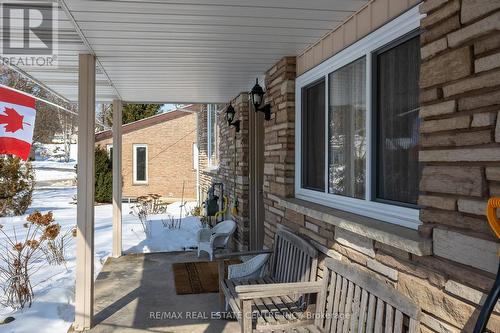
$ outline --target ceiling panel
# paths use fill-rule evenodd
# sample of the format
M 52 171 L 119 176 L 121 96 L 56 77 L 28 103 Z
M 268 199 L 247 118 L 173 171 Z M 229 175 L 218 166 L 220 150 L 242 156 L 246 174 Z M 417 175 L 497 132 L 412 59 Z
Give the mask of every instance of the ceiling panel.
M 53 1 L 58 8 L 57 19 L 57 55 L 58 67 L 34 67 L 18 66 L 14 69 L 19 69 L 24 72 L 62 97 L 72 102 L 76 102 L 78 94 L 78 57 L 79 53 L 90 53 L 89 49 L 84 43 L 75 29 L 74 24 L 68 18 L 65 12 L 58 6 L 56 1 Z M 96 68 L 96 100 L 101 101 L 110 101 L 116 94 L 109 81 L 100 68 Z M 27 1 L 16 0 L 10 1 L 22 3 Z M 30 0 L 28 3 L 37 2 Z M 40 2 L 48 2 L 46 0 Z
M 132 0 L 62 0 L 59 20 L 61 41 L 59 57 L 60 70 L 33 69 L 31 74 L 72 98 L 77 97 L 77 55 L 81 52 L 90 52 L 95 54 L 101 67 L 97 77 L 99 99 L 110 99 L 119 97 L 128 102 L 173 102 L 182 103 L 225 102 L 239 93 L 251 89 L 256 77 L 262 77 L 265 71 L 283 56 L 297 55 L 368 2 L 364 0 L 151 0 L 144 1 Z

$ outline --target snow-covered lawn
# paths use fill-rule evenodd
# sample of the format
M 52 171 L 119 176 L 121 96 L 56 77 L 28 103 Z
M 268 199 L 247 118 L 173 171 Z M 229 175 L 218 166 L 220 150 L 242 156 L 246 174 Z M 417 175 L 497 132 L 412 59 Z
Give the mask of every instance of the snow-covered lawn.
M 0 326 L 0 332 L 7 332 L 26 333 L 30 332 L 45 333 L 66 333 L 73 320 L 74 315 L 75 248 L 75 243 L 73 239 L 67 250 L 67 266 L 50 266 L 41 262 L 36 264 L 41 268 L 33 278 L 35 300 L 31 308 L 11 314 L 17 319 L 9 324 Z M 167 220 L 167 215 L 162 215 L 152 216 L 152 232 L 150 237 L 146 238 L 139 220 L 134 216 L 129 214 L 130 208 L 128 204 L 123 204 L 123 251 L 128 252 L 154 252 L 183 250 L 187 248 L 196 246 L 196 232 L 201 226 L 198 218 L 194 217 L 183 218 L 180 229 L 170 229 L 163 227 L 162 220 Z M 71 200 L 76 193 L 76 188 L 71 187 L 35 189 L 33 202 L 27 214 L 37 209 L 43 212 L 52 211 L 56 220 L 62 226 L 62 232 L 72 228 L 76 223 L 76 206 Z M 97 275 L 106 259 L 111 254 L 112 236 L 112 205 L 100 205 L 95 207 L 95 274 Z M 7 233 L 12 234 L 14 226 L 18 233 L 23 231 L 22 225 L 25 221 L 27 215 L 16 217 L 0 218 L 0 222 Z M 173 204 L 168 207 L 167 214 L 179 217 L 180 209 L 179 204 Z M 3 235 L 0 239 L 0 245 L 4 245 L 5 241 Z M 8 313 L 10 309 L 0 309 L 0 313 Z M 189 203 L 187 208 L 189 212 L 194 203 Z
M 125 253 L 145 253 L 156 252 L 179 251 L 186 250 L 197 246 L 196 237 L 197 230 L 201 228 L 199 218 L 190 216 L 182 218 L 181 227 L 178 229 L 170 229 L 163 224 L 168 223 L 170 215 L 178 219 L 181 211 L 180 202 L 176 202 L 168 206 L 167 214 L 152 215 L 148 218 L 151 220 L 151 237 L 146 238 L 141 224 L 135 216 L 128 214 L 130 209 L 128 204 L 123 204 L 122 237 L 123 249 Z M 196 202 L 188 202 L 183 212 L 183 217 L 195 206 Z
M 63 170 L 74 171 L 75 169 L 76 162 L 74 161 L 65 162 L 63 161 L 55 160 L 52 158 L 49 159 L 32 161 L 32 164 L 35 169 L 39 168 L 54 169 L 59 169 Z M 58 176 L 56 175 L 51 175 L 54 176 Z
M 57 175 L 54 175 L 54 170 L 52 169 L 39 167 L 36 162 L 33 163 L 34 167 L 35 175 L 36 182 L 47 181 L 73 180 L 76 178 L 76 174 L 75 170 L 67 169 L 69 171 L 63 171 L 63 169 L 62 168 L 60 172 L 57 172 Z
M 37 160 L 32 163 L 40 167 L 51 168 L 64 168 L 73 169 L 76 163 L 77 157 L 77 144 L 70 144 L 69 162 L 65 162 L 61 156 L 61 152 L 65 149 L 63 144 L 36 144 L 35 153 L 35 160 Z
M 36 186 L 41 187 L 46 187 L 49 185 L 56 186 L 66 184 L 70 184 L 76 179 L 76 171 L 75 167 L 76 163 L 77 145 L 73 143 L 70 147 L 70 160 L 67 162 L 56 156 L 50 155 L 57 149 L 61 150 L 64 146 L 61 144 L 46 144 L 44 145 L 38 145 L 35 155 L 36 160 L 32 162 L 33 167 L 35 172 Z

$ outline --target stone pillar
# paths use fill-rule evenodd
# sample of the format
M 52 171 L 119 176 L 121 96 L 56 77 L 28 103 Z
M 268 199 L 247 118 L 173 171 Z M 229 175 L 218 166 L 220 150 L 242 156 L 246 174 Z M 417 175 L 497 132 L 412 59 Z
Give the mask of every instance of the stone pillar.
M 231 101 L 236 113 L 235 119 L 240 119 L 240 133 L 235 133 L 234 127 L 229 127 L 224 114 L 219 117 L 220 135 L 221 135 L 220 146 L 220 157 L 219 176 L 223 177 L 227 192 L 231 203 L 235 197 L 238 199 L 238 210 L 236 215 L 231 213 L 231 217 L 237 222 L 237 229 L 234 235 L 236 246 L 239 250 L 249 250 L 249 232 L 250 228 L 249 223 L 249 153 L 249 112 L 254 112 L 249 109 L 249 95 L 245 92 L 241 92 L 236 98 Z
M 283 208 L 277 202 L 277 197 L 294 197 L 294 187 L 295 153 L 294 149 L 295 131 L 295 91 L 296 57 L 284 57 L 266 72 L 266 102 L 271 104 L 272 108 L 271 120 L 263 122 L 265 126 L 264 149 L 264 189 L 265 231 L 264 242 L 266 246 L 271 246 L 276 228 L 276 224 L 281 223 L 285 213 Z

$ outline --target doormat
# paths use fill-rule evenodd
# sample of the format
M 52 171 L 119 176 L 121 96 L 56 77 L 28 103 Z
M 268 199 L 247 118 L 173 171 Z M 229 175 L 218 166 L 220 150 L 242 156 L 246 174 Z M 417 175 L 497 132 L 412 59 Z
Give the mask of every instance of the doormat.
M 174 281 L 177 295 L 191 294 L 214 293 L 219 292 L 218 267 L 218 261 L 213 261 L 211 262 L 194 262 L 176 263 L 172 264 L 174 276 Z M 241 263 L 242 262 L 238 259 L 225 260 L 225 276 L 227 276 L 227 267 L 228 265 Z

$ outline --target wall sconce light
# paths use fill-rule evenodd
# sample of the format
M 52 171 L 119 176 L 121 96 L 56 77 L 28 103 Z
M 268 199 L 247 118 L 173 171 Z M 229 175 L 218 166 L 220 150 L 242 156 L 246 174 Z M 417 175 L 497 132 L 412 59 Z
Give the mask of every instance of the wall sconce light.
M 258 79 L 256 79 L 256 83 L 252 89 L 250 95 L 253 106 L 254 105 L 256 113 L 258 111 L 264 112 L 265 116 L 265 120 L 270 120 L 271 116 L 271 106 L 270 104 L 266 104 L 261 107 L 264 98 L 263 98 L 265 93 L 263 89 L 258 83 Z
M 236 112 L 232 106 L 231 101 L 230 103 L 226 110 L 226 119 L 228 123 L 229 126 L 231 126 L 235 127 L 235 131 L 238 132 L 240 131 L 240 120 L 234 120 Z

